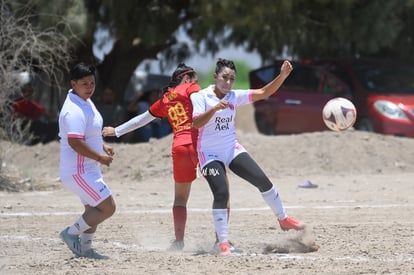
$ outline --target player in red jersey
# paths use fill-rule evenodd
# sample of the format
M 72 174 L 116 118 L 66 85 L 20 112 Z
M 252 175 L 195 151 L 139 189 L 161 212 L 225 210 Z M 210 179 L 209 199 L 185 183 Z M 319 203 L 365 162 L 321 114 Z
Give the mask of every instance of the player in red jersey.
M 182 250 L 184 246 L 184 234 L 187 217 L 187 203 L 191 188 L 191 184 L 196 178 L 198 162 L 196 147 L 193 142 L 197 137 L 197 129 L 192 127 L 192 112 L 193 110 L 190 98 L 191 93 L 197 92 L 201 89 L 197 82 L 198 78 L 194 69 L 181 62 L 175 70 L 167 87 L 163 88 L 161 98 L 151 105 L 149 110 L 137 116 L 117 127 L 104 127 L 102 132 L 103 136 L 114 136 L 119 137 L 125 134 L 143 126 L 158 118 L 167 118 L 173 132 L 172 156 L 173 162 L 173 171 L 175 183 L 175 196 L 172 210 L 174 223 L 175 239 L 171 246 L 171 250 Z

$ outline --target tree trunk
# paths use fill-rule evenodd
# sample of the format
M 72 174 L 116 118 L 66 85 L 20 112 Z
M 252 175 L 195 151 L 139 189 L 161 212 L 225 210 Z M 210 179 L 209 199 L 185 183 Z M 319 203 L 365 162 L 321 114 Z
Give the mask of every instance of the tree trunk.
M 102 87 L 109 86 L 114 90 L 116 97 L 116 102 L 122 104 L 126 88 L 131 77 L 138 66 L 143 60 L 148 59 L 156 58 L 156 54 L 170 45 L 155 46 L 148 49 L 140 45 L 136 46 L 123 44 L 118 41 L 114 43 L 113 48 L 109 54 L 105 56 L 104 60 L 98 67 L 99 77 Z

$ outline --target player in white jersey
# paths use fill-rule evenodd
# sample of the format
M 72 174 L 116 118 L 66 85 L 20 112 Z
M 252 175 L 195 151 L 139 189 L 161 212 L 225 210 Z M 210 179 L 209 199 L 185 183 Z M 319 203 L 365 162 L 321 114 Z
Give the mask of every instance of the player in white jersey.
M 232 90 L 233 85 L 236 78 L 236 67 L 232 61 L 224 59 L 218 59 L 214 75 L 215 84 L 191 95 L 193 107 L 193 126 L 199 130 L 197 144 L 198 156 L 203 175 L 208 182 L 214 198 L 213 203 L 213 216 L 215 228 L 219 239 L 220 256 L 230 255 L 230 246 L 228 242 L 227 204 L 229 197 L 228 184 L 226 178 L 226 167 L 258 188 L 263 198 L 277 218 L 282 231 L 291 229 L 300 230 L 304 229 L 305 224 L 288 216 L 276 188 L 262 170 L 237 140 L 235 132 L 235 123 L 236 107 L 267 98 L 278 90 L 292 70 L 291 62 L 286 61 L 282 64 L 280 74 L 268 84 L 261 89 L 243 90 Z
M 73 67 L 70 73 L 72 90 L 70 89 L 60 112 L 59 119 L 60 157 L 59 174 L 62 182 L 67 189 L 78 195 L 85 208 L 84 212 L 73 225 L 69 226 L 60 233 L 61 238 L 76 256 L 100 259 L 107 259 L 108 257 L 97 253 L 92 247 L 92 241 L 98 225 L 108 218 L 112 216 L 115 211 L 115 203 L 112 196 L 111 191 L 102 178 L 100 164 L 110 166 L 114 152 L 112 148 L 104 143 L 101 135 L 103 120 L 91 99 L 95 89 L 95 67 L 83 63 L 79 63 Z

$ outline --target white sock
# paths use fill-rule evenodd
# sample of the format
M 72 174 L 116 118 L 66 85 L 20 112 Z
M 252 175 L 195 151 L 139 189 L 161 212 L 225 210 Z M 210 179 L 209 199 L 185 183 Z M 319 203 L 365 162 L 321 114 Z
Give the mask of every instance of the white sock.
M 88 225 L 83 218 L 83 216 L 81 216 L 73 225 L 69 227 L 68 233 L 72 235 L 78 235 L 92 227 Z
M 274 185 L 271 189 L 265 192 L 261 193 L 263 198 L 267 204 L 271 209 L 275 215 L 278 219 L 278 220 L 282 220 L 286 218 L 287 216 L 286 212 L 283 206 L 283 204 L 277 191 Z
M 80 235 L 81 251 L 84 252 L 85 252 L 92 248 L 92 242 L 94 237 L 94 233 L 81 233 Z
M 227 209 L 213 209 L 212 213 L 213 215 L 214 224 L 217 235 L 219 242 L 219 243 L 228 242 L 228 213 Z

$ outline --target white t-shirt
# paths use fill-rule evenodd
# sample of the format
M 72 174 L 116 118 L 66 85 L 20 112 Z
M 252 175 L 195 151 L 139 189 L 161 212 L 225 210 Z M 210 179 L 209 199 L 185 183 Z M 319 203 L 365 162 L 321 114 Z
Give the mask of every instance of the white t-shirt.
M 100 171 L 100 164 L 95 160 L 80 155 L 74 151 L 68 143 L 68 137 L 75 137 L 84 139 L 88 145 L 99 153 L 103 153 L 103 140 L 101 132 L 102 131 L 103 119 L 91 99 L 84 100 L 69 90 L 68 94 L 60 112 L 59 119 L 60 154 L 60 175 L 66 175 L 83 174 L 89 171 Z
M 200 128 L 199 131 L 197 143 L 198 151 L 207 151 L 211 152 L 225 150 L 232 147 L 237 143 L 238 143 L 235 131 L 235 124 L 236 108 L 239 106 L 252 103 L 252 90 L 231 90 L 221 99 L 217 98 L 213 90 L 215 85 L 212 85 L 194 94 L 191 97 L 193 108 L 193 118 L 203 113 L 217 105 L 222 100 L 227 100 L 229 103 L 229 107 L 225 109 L 217 111 L 206 125 Z

